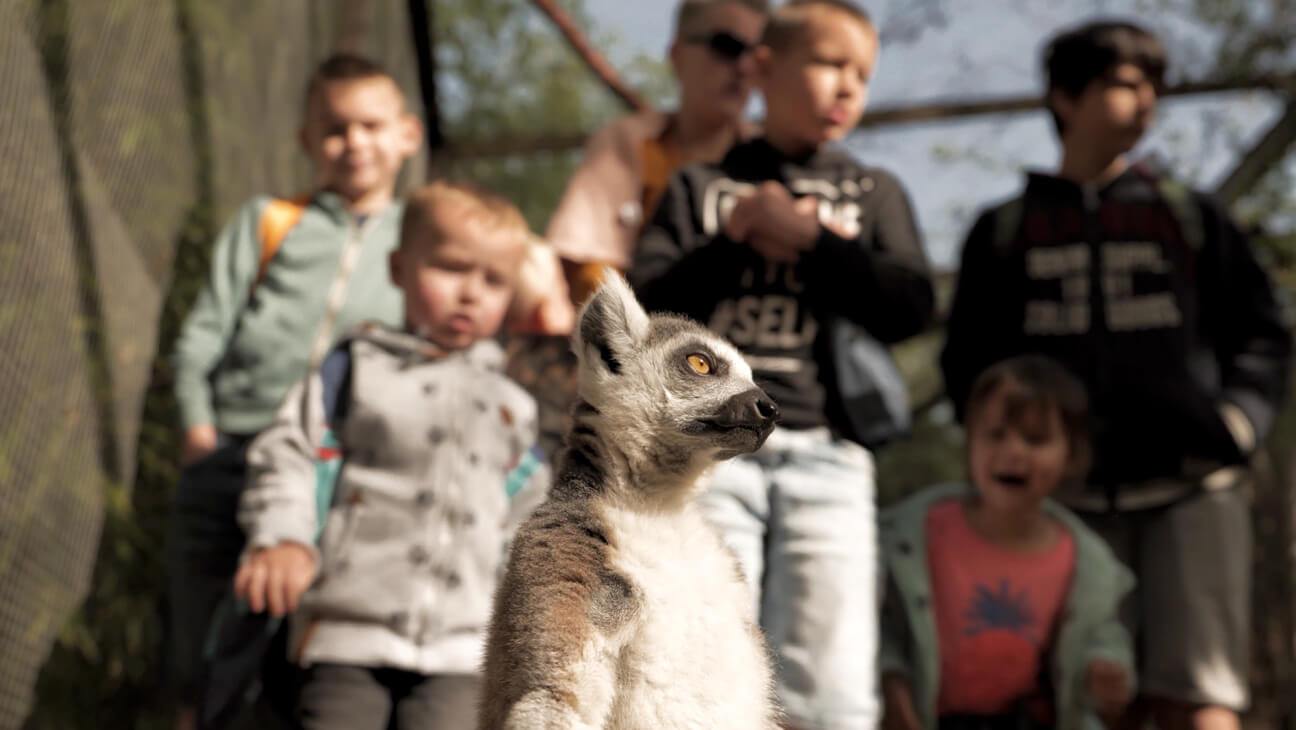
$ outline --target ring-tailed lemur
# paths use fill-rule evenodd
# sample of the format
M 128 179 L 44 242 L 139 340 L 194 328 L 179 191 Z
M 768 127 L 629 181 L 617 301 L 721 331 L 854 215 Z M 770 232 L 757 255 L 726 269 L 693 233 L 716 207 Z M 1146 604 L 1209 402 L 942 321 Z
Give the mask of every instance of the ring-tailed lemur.
M 550 497 L 516 533 L 506 574 L 498 590 L 486 651 L 485 686 L 479 727 L 483 730 L 653 729 L 760 730 L 777 727 L 770 666 L 749 593 L 735 559 L 694 503 L 711 466 L 721 460 L 757 450 L 772 430 L 778 409 L 753 382 L 751 370 L 734 347 L 694 322 L 673 316 L 648 316 L 619 275 L 608 272 L 606 282 L 582 310 L 572 342 L 579 359 L 578 404 Z

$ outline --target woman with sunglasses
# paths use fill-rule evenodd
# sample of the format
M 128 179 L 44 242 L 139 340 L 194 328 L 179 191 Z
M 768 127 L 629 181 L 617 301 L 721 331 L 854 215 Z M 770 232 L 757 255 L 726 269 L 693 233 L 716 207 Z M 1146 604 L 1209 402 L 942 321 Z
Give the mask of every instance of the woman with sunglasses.
M 588 143 L 582 163 L 570 181 L 545 235 L 562 261 L 572 303 L 580 304 L 599 284 L 599 273 L 605 264 L 622 271 L 629 265 L 640 227 L 651 214 L 673 171 L 685 163 L 718 160 L 737 142 L 754 135 L 756 129 L 742 117 L 755 79 L 751 53 L 761 34 L 770 5 L 769 0 L 682 0 L 676 11 L 674 36 L 668 57 L 679 86 L 679 107 L 673 112 L 643 111 L 619 118 L 597 133 Z M 561 296 L 564 288 L 556 287 L 553 296 Z M 551 321 L 571 321 L 569 317 Z

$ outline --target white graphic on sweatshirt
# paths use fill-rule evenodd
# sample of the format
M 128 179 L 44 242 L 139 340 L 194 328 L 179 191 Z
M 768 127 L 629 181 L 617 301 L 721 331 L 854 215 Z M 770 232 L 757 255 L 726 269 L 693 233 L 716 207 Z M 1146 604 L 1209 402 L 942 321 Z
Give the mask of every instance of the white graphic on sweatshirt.
M 746 353 L 754 349 L 767 351 L 761 355 L 748 355 L 749 364 L 757 371 L 784 374 L 797 373 L 806 365 L 800 356 L 814 343 L 820 325 L 800 297 L 805 288 L 790 265 L 764 261 L 763 267 L 749 267 L 740 273 L 741 289 L 757 292 L 720 301 L 710 319 L 709 328 L 728 339 Z M 790 181 L 786 186 L 793 197 L 813 196 L 818 198 L 816 216 L 820 223 L 846 238 L 856 238 L 862 230 L 860 197 L 873 189 L 862 181 L 846 180 L 841 185 L 827 180 L 808 178 Z M 755 192 L 755 184 L 719 178 L 708 183 L 703 193 L 701 214 L 703 234 L 709 238 L 720 234 L 726 221 L 741 199 Z M 784 350 L 797 355 L 779 356 L 771 351 Z M 759 293 L 772 289 L 776 292 Z
M 863 211 L 858 199 L 873 188 L 848 179 L 839 184 L 826 180 L 807 178 L 790 181 L 787 186 L 791 194 L 797 198 L 812 195 L 819 198 L 817 217 L 820 223 L 847 239 L 856 238 L 862 231 L 861 219 Z M 735 207 L 741 199 L 754 193 L 757 185 L 719 177 L 706 185 L 702 201 L 702 233 L 709 238 L 718 235 Z
M 1183 317 L 1174 293 L 1168 290 L 1136 295 L 1134 285 L 1136 275 L 1148 274 L 1163 278 L 1172 268 L 1160 244 L 1146 241 L 1105 242 L 1100 247 L 1102 289 L 1106 328 L 1114 333 L 1176 328 L 1182 325 Z M 1081 334 L 1090 330 L 1090 300 L 1091 262 L 1089 247 L 1083 243 L 1059 246 L 1032 248 L 1026 253 L 1026 274 L 1032 281 L 1058 281 L 1061 294 L 1057 299 L 1031 299 L 1026 304 L 1023 329 L 1026 334 L 1051 336 Z

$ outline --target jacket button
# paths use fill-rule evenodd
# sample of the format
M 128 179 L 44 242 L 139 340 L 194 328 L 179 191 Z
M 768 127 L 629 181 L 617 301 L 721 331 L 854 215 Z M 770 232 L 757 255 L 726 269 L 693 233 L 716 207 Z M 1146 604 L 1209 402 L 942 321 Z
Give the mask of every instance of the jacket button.
M 461 582 L 461 578 L 457 572 L 451 572 L 446 576 L 445 580 L 447 587 L 451 589 L 457 588 Z
M 904 555 L 909 555 L 912 551 L 911 544 L 905 541 L 900 541 L 902 542 L 897 543 L 897 549 L 900 553 Z
M 409 558 L 412 563 L 416 565 L 420 565 L 427 562 L 429 556 L 426 550 L 421 546 L 415 545 L 409 552 Z
M 436 384 L 428 383 L 423 386 L 423 391 L 425 395 L 433 395 L 436 391 Z
M 430 507 L 435 501 L 435 494 L 430 490 L 425 490 L 418 492 L 415 499 L 416 505 L 422 508 Z
M 928 604 L 927 599 L 923 596 L 916 596 L 913 601 L 914 607 L 918 610 L 925 610 Z
M 428 438 L 431 444 L 438 444 L 445 439 L 445 431 L 441 428 L 437 427 L 431 429 L 428 433 Z

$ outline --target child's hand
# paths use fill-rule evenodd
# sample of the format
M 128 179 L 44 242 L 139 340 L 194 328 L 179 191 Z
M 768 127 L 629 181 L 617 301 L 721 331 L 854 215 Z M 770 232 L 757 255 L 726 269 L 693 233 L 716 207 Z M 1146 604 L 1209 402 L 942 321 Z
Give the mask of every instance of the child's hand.
M 218 435 L 214 426 L 210 424 L 198 424 L 190 427 L 184 432 L 181 461 L 182 466 L 188 466 L 210 454 L 216 449 L 218 441 Z
M 1122 712 L 1131 699 L 1130 683 L 1125 669 L 1118 663 L 1101 659 L 1094 659 L 1088 664 L 1086 672 L 1086 687 L 1095 704 L 1099 714 L 1105 717 L 1115 716 Z
M 510 331 L 521 333 L 556 334 L 569 334 L 575 320 L 575 309 L 570 299 L 561 261 L 550 244 L 540 239 L 535 239 L 528 243 L 526 255 L 519 270 L 514 289 L 514 296 L 508 322 Z
M 812 197 L 794 199 L 784 186 L 775 182 L 766 182 L 736 204 L 725 223 L 725 233 L 732 240 L 746 243 L 768 260 L 793 263 L 803 252 L 810 249 L 819 236 L 820 230 L 816 215 L 818 200 Z
M 236 596 L 246 600 L 252 612 L 260 612 L 268 609 L 272 616 L 282 616 L 295 610 L 300 597 L 311 584 L 315 576 L 315 560 L 310 550 L 303 545 L 293 542 L 286 542 L 274 547 L 257 550 L 240 567 L 234 579 L 234 591 Z
M 882 681 L 883 709 L 882 730 L 922 730 L 918 718 L 913 697 L 907 681 L 902 677 L 891 674 L 884 674 Z

